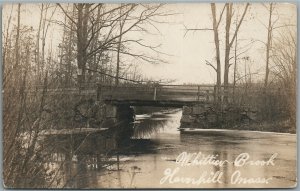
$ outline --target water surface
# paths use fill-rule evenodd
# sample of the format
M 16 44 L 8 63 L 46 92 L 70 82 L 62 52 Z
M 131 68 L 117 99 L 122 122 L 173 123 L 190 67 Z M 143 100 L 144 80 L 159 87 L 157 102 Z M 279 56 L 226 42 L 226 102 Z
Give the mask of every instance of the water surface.
M 227 130 L 201 130 L 188 133 L 181 133 L 178 129 L 180 125 L 181 110 L 169 110 L 164 112 L 157 112 L 141 115 L 137 115 L 134 125 L 134 134 L 132 137 L 132 146 L 118 152 L 120 155 L 113 155 L 107 158 L 106 165 L 96 162 L 98 157 L 104 157 L 93 153 L 87 153 L 76 156 L 73 156 L 72 162 L 65 169 L 62 173 L 65 181 L 68 180 L 68 184 L 61 184 L 67 187 L 76 188 L 229 188 L 250 187 L 248 188 L 293 187 L 296 183 L 296 135 L 292 134 Z M 182 152 L 191 153 L 200 153 L 199 158 L 212 157 L 220 161 L 229 161 L 225 164 L 220 166 L 211 164 L 201 165 L 192 165 L 182 166 L 179 164 L 178 157 Z M 248 164 L 240 167 L 236 166 L 232 163 L 242 153 L 249 153 L 249 160 L 258 161 L 269 161 L 273 154 L 274 159 L 266 165 L 252 165 Z M 198 180 L 202 176 L 203 181 L 196 183 L 191 183 L 191 179 Z M 214 177 L 220 176 L 218 181 L 208 181 Z M 238 173 L 242 181 L 235 181 Z M 166 176 L 168 171 L 172 176 Z M 89 147 L 93 148 L 93 142 Z M 166 181 L 162 181 L 165 176 Z M 267 184 L 264 180 L 268 179 Z

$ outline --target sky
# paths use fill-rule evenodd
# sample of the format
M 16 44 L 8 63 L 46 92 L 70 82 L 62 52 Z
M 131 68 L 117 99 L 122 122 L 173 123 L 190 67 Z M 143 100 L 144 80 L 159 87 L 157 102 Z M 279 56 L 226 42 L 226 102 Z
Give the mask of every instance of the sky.
M 128 65 L 132 62 L 138 66 L 140 72 L 145 76 L 156 80 L 163 79 L 173 79 L 175 84 L 191 83 L 198 84 L 215 83 L 216 79 L 216 73 L 211 67 L 205 64 L 206 60 L 214 64 L 215 62 L 215 48 L 213 36 L 213 31 L 190 31 L 186 33 L 185 27 L 190 28 L 212 28 L 212 17 L 210 4 L 204 3 L 175 3 L 171 4 L 167 4 L 163 7 L 164 11 L 168 11 L 176 14 L 158 19 L 163 22 L 155 25 L 159 32 L 153 28 L 151 29 L 156 35 L 129 33 L 128 38 L 140 37 L 144 39 L 147 44 L 156 45 L 160 45 L 159 51 L 169 55 L 158 55 L 150 51 L 148 55 L 159 56 L 168 62 L 160 64 L 151 64 L 129 60 Z M 252 72 L 258 74 L 256 79 L 263 78 L 265 67 L 265 46 L 261 41 L 266 42 L 267 36 L 267 30 L 265 27 L 268 21 L 268 10 L 264 7 L 262 3 L 252 3 L 241 26 L 238 36 L 238 51 L 242 51 L 249 48 L 247 52 L 240 57 L 249 56 L 251 61 L 238 60 L 238 67 L 240 72 L 244 71 L 245 67 Z M 279 18 L 276 25 L 291 24 L 296 26 L 297 13 L 296 10 L 296 5 L 285 3 L 276 3 L 276 14 L 273 19 Z M 39 6 L 32 4 L 23 5 L 21 21 L 22 24 L 31 25 L 36 29 L 39 21 Z M 52 41 L 52 46 L 56 46 L 60 40 L 62 28 L 58 26 L 52 26 L 49 31 Z M 220 25 L 221 64 L 223 62 L 224 53 L 225 25 L 225 15 Z M 246 4 L 234 4 L 234 15 L 241 15 Z M 11 5 L 7 4 L 3 10 L 3 26 L 7 21 L 7 17 L 11 9 Z M 219 15 L 224 5 L 225 4 L 217 4 L 217 15 Z M 53 17 L 62 18 L 62 14 L 58 13 Z M 133 47 L 134 51 L 139 51 L 139 47 Z M 232 71 L 229 78 L 232 82 Z M 126 61 L 127 58 L 120 58 Z M 16 23 L 16 20 L 11 21 Z
M 143 66 L 143 71 L 149 75 L 156 75 L 158 78 L 166 76 L 172 79 L 176 79 L 178 83 L 212 83 L 216 81 L 216 75 L 214 70 L 209 66 L 205 64 L 205 59 L 214 64 L 215 48 L 213 35 L 213 31 L 191 31 L 186 34 L 185 27 L 190 28 L 211 28 L 212 24 L 210 4 L 171 4 L 168 8 L 172 10 L 176 10 L 179 14 L 168 19 L 177 23 L 171 24 L 161 25 L 160 30 L 163 37 L 158 39 L 153 38 L 153 42 L 161 42 L 163 51 L 174 56 L 169 57 L 169 64 L 161 65 L 151 65 Z M 258 71 L 263 77 L 265 66 L 265 45 L 257 40 L 266 42 L 267 36 L 267 30 L 264 25 L 267 25 L 268 19 L 268 12 L 262 4 L 251 4 L 250 10 L 246 15 L 245 20 L 242 24 L 238 36 L 240 40 L 240 48 L 251 42 L 251 40 L 257 41 L 252 44 L 251 48 L 248 52 L 240 56 L 249 56 L 251 61 L 248 65 L 251 66 L 252 73 Z M 277 10 L 281 19 L 276 23 L 280 25 L 287 23 L 296 25 L 296 6 L 289 4 L 277 4 Z M 221 59 L 223 63 L 224 41 L 225 37 L 224 28 L 224 18 L 220 27 Z M 244 8 L 244 4 L 235 5 L 241 14 Z M 217 8 L 218 15 L 223 8 L 223 4 L 219 4 Z M 243 68 L 245 64 L 244 61 L 240 61 L 239 65 Z M 233 75 L 231 71 L 231 76 Z

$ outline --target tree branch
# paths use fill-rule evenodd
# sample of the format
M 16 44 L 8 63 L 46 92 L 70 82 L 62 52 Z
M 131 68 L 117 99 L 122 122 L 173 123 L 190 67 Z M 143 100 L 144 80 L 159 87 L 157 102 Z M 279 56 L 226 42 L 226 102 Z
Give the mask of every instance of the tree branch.
M 207 65 L 211 66 L 217 73 L 217 68 L 210 63 L 209 61 L 205 60 L 206 61 L 206 65 Z
M 247 3 L 244 10 L 242 17 L 240 20 L 238 25 L 232 38 L 231 42 L 229 43 L 230 47 L 231 47 L 234 41 L 239 29 L 246 14 L 248 8 L 250 4 L 248 3 Z
M 219 17 L 219 20 L 218 20 L 216 28 L 218 28 L 219 25 L 221 21 L 222 17 L 223 14 L 226 6 L 226 4 L 225 4 Z
M 72 23 L 76 25 L 77 24 L 68 14 L 60 4 L 61 3 L 57 3 L 57 4 L 64 13 L 69 19 Z

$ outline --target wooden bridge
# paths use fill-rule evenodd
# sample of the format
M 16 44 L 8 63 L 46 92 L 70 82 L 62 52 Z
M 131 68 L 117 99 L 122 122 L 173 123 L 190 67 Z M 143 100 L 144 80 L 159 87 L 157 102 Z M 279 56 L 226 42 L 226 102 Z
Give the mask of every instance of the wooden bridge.
M 92 84 L 85 85 L 80 88 L 51 88 L 47 90 L 47 93 L 53 95 L 79 96 L 103 101 L 112 105 L 148 106 L 167 107 L 179 107 L 200 104 L 215 104 L 218 98 L 222 104 L 226 95 L 227 98 L 227 103 L 236 102 L 244 102 L 245 99 L 250 100 L 255 98 L 262 90 L 239 87 L 234 88 L 230 86 L 225 89 L 222 85 L 217 97 L 217 89 L 215 85 L 172 85 L 150 84 L 122 84 L 118 86 L 96 84 Z M 42 89 L 37 90 L 42 92 Z
M 213 103 L 216 98 L 216 90 L 215 86 L 211 85 L 155 85 L 147 86 L 149 85 L 139 86 L 105 86 L 97 85 L 97 100 L 103 100 L 113 105 L 120 105 L 143 106 L 150 106 L 173 107 L 181 107 L 185 105 L 193 105 L 201 103 L 207 103 L 205 104 Z

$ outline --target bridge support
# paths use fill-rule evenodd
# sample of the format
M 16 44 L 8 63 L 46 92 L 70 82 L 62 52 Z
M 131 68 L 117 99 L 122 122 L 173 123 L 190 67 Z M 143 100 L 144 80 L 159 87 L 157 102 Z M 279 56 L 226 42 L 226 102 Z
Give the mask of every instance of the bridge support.
M 184 106 L 181 121 L 181 129 L 188 128 L 219 128 L 232 127 L 232 126 L 247 123 L 256 119 L 255 111 L 253 112 L 247 108 L 240 107 L 232 105 L 224 105 L 220 111 L 219 106 L 212 104 L 202 104 L 204 105 Z
M 127 144 L 133 134 L 133 127 L 134 117 L 135 117 L 133 108 L 128 105 L 115 105 L 105 104 L 105 115 L 103 123 L 101 125 L 102 128 L 108 128 L 114 132 L 116 140 L 118 147 L 122 146 Z
M 132 108 L 128 105 L 123 105 L 117 106 L 115 105 L 105 104 L 104 109 L 104 121 L 101 126 L 105 128 L 108 128 L 116 126 L 121 122 L 133 122 L 134 120 L 134 113 Z
M 203 105 L 185 106 L 184 105 L 183 110 L 181 120 L 181 127 L 179 128 L 194 128 L 196 124 L 197 128 L 207 128 L 216 123 L 216 115 L 213 108 L 212 109 L 212 105 L 208 105 L 202 104 Z

